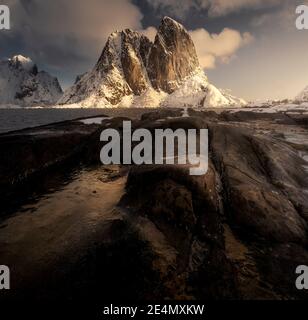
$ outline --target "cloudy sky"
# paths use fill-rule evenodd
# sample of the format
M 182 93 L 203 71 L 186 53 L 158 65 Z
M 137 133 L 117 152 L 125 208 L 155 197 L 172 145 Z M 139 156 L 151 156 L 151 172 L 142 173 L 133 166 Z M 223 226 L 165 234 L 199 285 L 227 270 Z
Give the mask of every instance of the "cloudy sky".
M 0 58 L 5 59 L 17 54 L 29 56 L 37 63 L 40 69 L 44 69 L 58 77 L 64 88 L 70 85 L 78 74 L 82 74 L 93 67 L 100 54 L 108 35 L 113 31 L 128 28 L 139 30 L 153 38 L 162 17 L 167 15 L 181 22 L 189 31 L 195 43 L 201 64 L 211 81 L 219 87 L 229 89 L 236 95 L 248 100 L 292 97 L 308 85 L 308 30 L 298 31 L 295 26 L 295 9 L 298 4 L 308 4 L 308 0 L 100 0 L 1 0 L 1 4 L 7 4 L 11 10 L 11 31 L 0 30 Z

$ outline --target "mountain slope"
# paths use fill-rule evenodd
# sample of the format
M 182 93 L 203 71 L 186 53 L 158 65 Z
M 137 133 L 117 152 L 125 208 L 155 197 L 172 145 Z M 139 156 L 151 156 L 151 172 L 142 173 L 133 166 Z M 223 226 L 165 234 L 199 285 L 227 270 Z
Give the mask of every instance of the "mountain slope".
M 308 85 L 302 92 L 295 97 L 295 101 L 306 102 L 308 102 Z
M 51 76 L 46 71 L 38 71 L 37 67 L 30 58 L 28 58 L 18 55 L 10 59 L 6 60 L 0 61 L 0 104 L 13 104 L 25 106 L 54 104 L 61 96 L 62 90 L 57 79 Z
M 75 103 L 83 101 L 90 106 L 94 106 L 99 102 L 107 105 L 118 105 L 124 97 L 134 94 L 141 94 L 145 89 L 149 87 L 149 82 L 144 71 L 144 64 L 150 41 L 145 37 L 140 35 L 136 32 L 129 30 L 120 32 L 116 32 L 111 35 L 108 40 L 100 58 L 92 71 L 80 77 L 73 87 L 66 91 L 60 101 L 61 104 L 71 103 Z
M 193 41 L 184 27 L 169 17 L 164 17 L 158 31 L 154 43 L 144 36 L 129 29 L 111 34 L 101 55 L 93 70 L 80 77 L 76 83 L 64 93 L 63 97 L 59 100 L 58 104 L 78 104 L 84 107 L 145 107 L 172 106 L 180 107 L 185 104 L 195 107 L 214 107 L 246 104 L 243 100 L 235 98 L 226 92 L 222 91 L 211 85 L 200 66 Z

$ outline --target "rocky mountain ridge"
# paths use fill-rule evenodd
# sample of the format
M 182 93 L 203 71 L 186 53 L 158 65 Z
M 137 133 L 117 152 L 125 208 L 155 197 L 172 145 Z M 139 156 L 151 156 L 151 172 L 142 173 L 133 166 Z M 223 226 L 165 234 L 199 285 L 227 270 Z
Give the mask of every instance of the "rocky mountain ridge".
M 101 55 L 93 70 L 80 77 L 72 87 L 67 90 L 59 101 L 59 104 L 79 104 L 84 107 L 122 107 L 133 106 L 140 107 L 177 106 L 185 104 L 195 107 L 211 107 L 237 105 L 245 105 L 244 101 L 218 89 L 211 85 L 200 66 L 194 44 L 190 36 L 183 26 L 169 17 L 165 17 L 162 21 L 153 44 L 146 36 L 129 29 L 119 32 L 115 32 L 109 37 Z
M 16 55 L 10 59 L 0 61 L 0 104 L 7 105 L 31 106 L 36 105 L 50 105 L 55 103 L 61 96 L 63 92 L 57 78 L 53 77 L 48 73 L 44 71 L 39 71 L 35 63 L 29 58 L 20 55 Z

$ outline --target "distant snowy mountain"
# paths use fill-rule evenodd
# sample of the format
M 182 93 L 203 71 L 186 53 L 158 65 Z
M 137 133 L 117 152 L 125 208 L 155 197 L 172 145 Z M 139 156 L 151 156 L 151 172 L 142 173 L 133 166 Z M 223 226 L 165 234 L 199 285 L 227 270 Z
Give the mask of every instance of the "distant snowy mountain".
M 62 95 L 62 90 L 57 79 L 51 76 L 47 72 L 39 71 L 37 67 L 30 58 L 27 58 L 20 55 L 16 55 L 11 59 L 0 61 L 0 105 L 19 105 L 23 106 L 46 105 L 54 104 Z
M 93 70 L 78 78 L 75 84 L 66 91 L 58 103 L 62 105 L 76 104 L 83 107 L 154 107 L 161 106 L 180 107 L 184 105 L 195 107 L 207 107 L 240 106 L 245 104 L 244 100 L 236 98 L 210 84 L 206 76 L 200 66 L 193 41 L 183 26 L 169 17 L 165 17 L 162 21 L 155 39 L 154 44 L 146 37 L 129 29 L 111 34 L 101 55 Z
M 308 85 L 300 94 L 295 97 L 295 101 L 304 102 L 308 102 Z

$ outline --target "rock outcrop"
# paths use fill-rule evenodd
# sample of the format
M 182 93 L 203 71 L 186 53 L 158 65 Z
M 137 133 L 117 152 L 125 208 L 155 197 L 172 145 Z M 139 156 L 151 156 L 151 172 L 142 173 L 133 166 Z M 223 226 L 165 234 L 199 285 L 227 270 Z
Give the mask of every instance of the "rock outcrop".
M 189 34 L 184 27 L 169 17 L 165 17 L 162 21 L 153 44 L 147 37 L 129 29 L 111 34 L 99 59 L 93 70 L 80 77 L 76 83 L 64 93 L 63 97 L 59 100 L 59 104 L 72 104 L 77 103 L 87 107 L 108 107 L 125 106 L 156 107 L 161 105 L 174 106 L 183 106 L 183 104 L 202 107 L 207 106 L 242 105 L 244 101 L 236 98 L 225 92 L 219 90 L 209 83 L 206 76 L 200 67 L 194 44 Z
M 41 299 L 63 298 L 88 300 L 117 299 L 140 301 L 150 300 L 289 299 L 307 299 L 307 290 L 297 290 L 295 283 L 297 277 L 295 270 L 300 265 L 308 265 L 307 241 L 308 237 L 307 125 L 303 124 L 308 115 L 298 115 L 245 112 L 202 112 L 187 109 L 183 118 L 183 109 L 162 109 L 150 113 L 140 110 L 141 118 L 132 122 L 133 129 L 209 129 L 209 171 L 203 176 L 189 176 L 189 165 L 100 166 L 101 170 L 96 172 L 101 146 L 99 139 L 102 129 L 113 128 L 121 132 L 122 121 L 128 119 L 107 117 L 99 124 L 86 125 L 78 120 L 4 135 L 0 139 L 2 149 L 7 152 L 0 157 L 0 172 L 4 178 L 0 188 L 5 199 L 3 209 L 14 210 L 22 198 L 16 190 L 34 192 L 37 200 L 38 184 L 30 181 L 36 174 L 42 186 L 52 182 L 60 168 L 68 174 L 83 162 L 91 178 L 84 180 L 74 173 L 71 182 L 65 179 L 60 186 L 72 184 L 68 189 L 69 200 L 59 193 L 59 181 L 54 181 L 53 189 L 52 208 L 62 208 L 60 219 L 55 226 L 61 237 L 57 237 L 51 228 L 48 234 L 49 245 L 45 247 L 34 238 L 47 260 L 31 260 L 25 251 L 25 238 L 12 236 L 9 250 L 6 236 L 8 220 L 0 226 L 0 251 L 5 252 L 20 269 L 19 277 L 14 277 L 14 290 L 7 290 L 8 299 L 16 300 L 16 296 Z M 26 233 L 31 240 L 50 220 L 50 213 L 41 215 L 36 211 L 36 223 L 31 219 Z M 102 209 L 109 200 L 105 190 L 121 186 L 113 205 L 106 212 Z M 89 188 L 94 206 L 89 206 L 87 197 L 80 198 L 80 191 Z M 67 239 L 63 256 L 51 249 L 62 245 L 63 239 Z M 9 161 L 18 149 L 18 161 Z M 71 207 L 61 206 L 67 202 L 77 203 Z M 36 208 L 47 204 L 43 196 L 40 203 Z M 78 225 L 69 222 L 77 215 Z M 96 190 L 100 184 L 106 184 L 101 192 Z M 18 217 L 28 216 L 25 212 L 19 211 Z M 289 142 L 288 135 L 292 136 L 297 143 Z M 81 220 L 78 210 L 88 218 Z M 78 242 L 71 238 L 71 234 L 77 234 Z M 17 188 L 24 183 L 30 187 Z
M 186 78 L 193 75 L 199 67 L 199 63 L 194 44 L 191 38 L 183 26 L 171 19 L 172 18 L 165 17 L 162 21 L 157 34 L 149 56 L 149 61 L 147 67 L 150 79 L 154 88 L 160 90 L 170 93 L 174 92 Z

